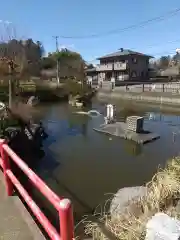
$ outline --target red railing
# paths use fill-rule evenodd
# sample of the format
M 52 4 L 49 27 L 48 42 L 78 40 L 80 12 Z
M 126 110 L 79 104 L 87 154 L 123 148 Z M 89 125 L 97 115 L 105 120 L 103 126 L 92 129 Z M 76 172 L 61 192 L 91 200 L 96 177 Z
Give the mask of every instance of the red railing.
M 27 204 L 44 229 L 52 240 L 72 240 L 74 237 L 74 231 L 73 214 L 72 205 L 69 199 L 61 199 L 38 177 L 16 153 L 7 145 L 3 139 L 0 139 L 0 154 L 1 152 L 0 164 L 3 170 L 5 181 L 7 194 L 10 196 L 12 195 L 15 187 Z M 60 228 L 60 235 L 41 210 L 36 204 L 22 185 L 17 178 L 13 173 L 11 168 L 9 158 L 16 163 L 16 164 L 24 173 L 35 187 L 48 199 L 51 204 L 55 207 L 59 214 Z

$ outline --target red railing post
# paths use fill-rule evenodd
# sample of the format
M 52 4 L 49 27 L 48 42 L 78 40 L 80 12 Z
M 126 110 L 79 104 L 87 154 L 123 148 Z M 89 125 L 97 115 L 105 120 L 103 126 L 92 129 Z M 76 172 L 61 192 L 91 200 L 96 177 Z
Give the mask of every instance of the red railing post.
M 31 209 L 34 214 L 37 218 L 51 239 L 57 240 L 61 239 L 62 240 L 74 240 L 74 230 L 73 211 L 71 201 L 68 199 L 61 199 L 53 192 L 51 190 L 23 161 L 20 157 L 18 157 L 14 151 L 7 145 L 5 140 L 0 139 L 0 152 L 1 156 L 0 161 L 0 165 L 2 166 L 4 174 L 6 187 L 8 196 L 11 196 L 13 193 L 13 185 L 18 190 L 21 195 Z M 43 213 L 35 203 L 13 173 L 11 167 L 10 163 L 9 158 L 16 163 L 19 168 L 23 171 L 34 185 L 53 205 L 59 213 L 60 223 L 60 236 L 56 230 L 48 220 Z
M 8 196 L 12 196 L 13 194 L 13 185 L 7 174 L 7 170 L 10 170 L 10 166 L 9 157 L 8 155 L 3 148 L 3 145 L 6 144 L 6 141 L 2 139 L 0 139 L 0 150 L 2 161 L 2 165 L 5 181 L 6 189 Z
M 60 235 L 62 240 L 72 240 L 74 237 L 74 229 L 73 212 L 71 202 L 69 199 L 62 199 L 60 202 L 59 214 L 60 224 Z

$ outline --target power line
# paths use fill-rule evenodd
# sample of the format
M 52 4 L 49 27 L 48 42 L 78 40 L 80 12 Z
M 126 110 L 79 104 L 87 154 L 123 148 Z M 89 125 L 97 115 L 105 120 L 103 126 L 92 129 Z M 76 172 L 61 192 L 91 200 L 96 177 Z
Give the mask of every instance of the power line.
M 162 55 L 160 56 L 165 55 L 170 55 L 174 54 L 175 56 L 175 50 L 170 51 L 172 50 L 168 51 L 164 51 L 151 54 L 155 56 L 156 56 L 160 55 L 158 56 Z M 96 57 L 95 59 L 94 59 L 87 61 L 85 62 L 89 64 L 90 64 L 98 60 L 97 59 Z
M 165 55 L 170 55 L 175 54 L 175 50 L 174 49 L 167 51 L 165 51 L 157 52 L 150 55 L 159 56 L 162 55 L 160 56 Z M 87 59 L 86 62 L 86 63 L 90 64 L 96 61 L 98 61 L 98 59 L 96 58 L 93 59 L 88 61 Z
M 175 49 L 171 49 L 173 50 L 165 51 L 164 51 L 153 53 L 151 54 L 155 56 L 156 54 L 156 56 L 159 55 L 168 54 L 172 55 L 170 54 L 175 54 Z M 180 42 L 180 39 L 178 39 L 174 40 L 165 42 L 163 42 L 163 45 L 167 45 L 173 43 Z M 162 42 L 160 43 L 147 45 L 146 47 L 150 48 L 153 47 L 162 45 Z M 97 57 L 93 59 L 88 61 L 87 59 L 86 62 L 86 63 L 90 63 L 89 64 L 94 62 L 97 61 Z
M 60 36 L 61 38 L 72 39 L 79 39 L 94 38 L 106 36 L 111 35 L 117 34 L 123 32 L 130 30 L 137 29 L 135 28 L 143 27 L 154 22 L 158 22 L 166 20 L 168 18 L 172 17 L 176 15 L 180 12 L 180 8 L 177 8 L 176 10 L 170 11 L 165 14 L 158 17 L 152 18 L 148 20 L 144 21 L 143 21 L 138 24 L 131 25 L 124 28 L 116 29 L 108 31 L 103 33 L 80 36 Z
M 164 43 L 164 42 L 153 44 L 151 44 L 144 47 L 152 48 L 158 46 L 162 46 L 162 44 L 165 45 L 169 45 L 170 44 L 179 42 L 180 44 L 180 39 L 175 40 L 169 41 L 168 41 Z
M 174 54 L 175 56 L 175 51 L 174 50 L 170 51 L 164 51 L 152 54 L 155 56 L 161 56 L 166 55 L 170 55 Z
M 152 55 L 156 55 L 167 54 L 173 54 L 175 51 L 175 49 L 172 49 L 172 51 L 164 51 L 156 53 L 152 53 Z M 178 39 L 174 40 L 165 42 L 163 42 L 163 45 L 166 45 L 179 42 L 180 44 L 180 39 Z M 158 46 L 161 46 L 162 44 L 162 42 L 160 43 L 147 45 L 146 47 L 151 48 Z M 97 61 L 97 58 L 95 58 L 93 59 L 85 62 L 90 63 Z M 135 48 L 130 48 L 133 49 L 135 50 Z

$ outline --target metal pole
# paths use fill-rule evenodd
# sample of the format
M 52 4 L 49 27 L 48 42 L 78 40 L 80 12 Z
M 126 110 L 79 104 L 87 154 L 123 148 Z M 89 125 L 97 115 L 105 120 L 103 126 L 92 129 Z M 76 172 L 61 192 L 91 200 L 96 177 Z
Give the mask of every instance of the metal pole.
M 56 75 L 57 83 L 59 86 L 60 81 L 59 76 L 59 68 L 60 70 L 59 61 L 57 57 L 57 61 L 56 65 L 57 63 L 56 70 Z M 59 51 L 58 44 L 58 36 L 53 37 L 55 38 L 56 44 L 56 53 L 60 52 Z
M 9 85 L 8 83 L 9 89 L 9 108 L 13 107 L 12 106 L 12 67 L 10 62 L 9 65 Z

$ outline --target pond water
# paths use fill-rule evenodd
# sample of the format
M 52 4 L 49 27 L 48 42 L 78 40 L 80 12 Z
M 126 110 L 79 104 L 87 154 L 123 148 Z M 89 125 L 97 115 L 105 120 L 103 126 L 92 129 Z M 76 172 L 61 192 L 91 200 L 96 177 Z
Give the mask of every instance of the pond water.
M 180 151 L 180 114 L 161 113 L 159 109 L 141 109 L 129 106 L 125 107 L 122 105 L 117 106 L 117 118 L 122 121 L 125 121 L 126 117 L 130 115 L 139 115 L 145 117 L 144 125 L 144 129 L 152 131 L 157 133 L 161 136 L 160 139 L 142 146 L 131 141 L 125 140 L 115 137 L 111 137 L 95 132 L 92 128 L 99 126 L 104 121 L 102 116 L 91 118 L 73 113 L 78 109 L 73 109 L 66 104 L 55 104 L 57 105 L 45 106 L 39 108 L 35 118 L 42 119 L 49 135 L 44 145 L 46 156 L 40 161 L 36 167 L 36 171 L 55 192 L 60 196 L 64 196 L 69 198 L 73 201 L 75 218 L 78 222 L 84 214 L 91 214 L 98 204 L 104 203 L 105 200 L 112 197 L 112 194 L 116 193 L 119 188 L 130 186 L 135 186 L 144 184 L 149 181 L 159 166 L 163 167 L 168 159 L 178 155 Z M 59 225 L 56 212 L 49 204 L 34 191 L 50 218 L 53 219 L 55 224 Z M 96 109 L 102 113 L 105 113 L 105 103 L 94 102 L 91 109 Z M 174 142 L 173 132 L 176 132 L 176 137 Z

